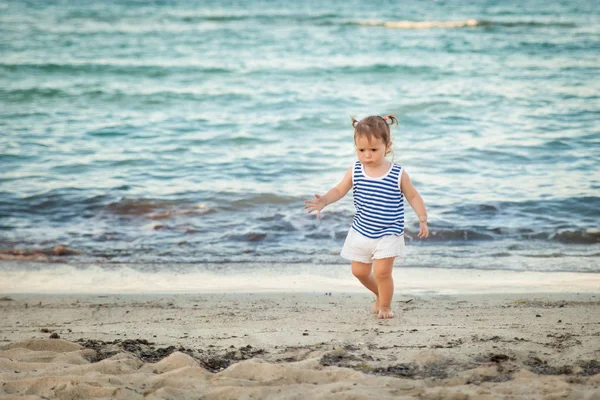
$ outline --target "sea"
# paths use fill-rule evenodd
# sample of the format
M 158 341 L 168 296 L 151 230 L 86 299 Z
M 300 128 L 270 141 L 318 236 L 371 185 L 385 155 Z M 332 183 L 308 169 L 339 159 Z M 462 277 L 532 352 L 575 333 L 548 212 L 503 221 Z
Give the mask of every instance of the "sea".
M 349 274 L 348 262 L 338 256 L 354 214 L 351 194 L 323 210 L 321 219 L 304 211 L 304 200 L 325 192 L 338 183 L 356 158 L 351 118 L 393 114 L 400 122 L 392 128 L 393 154 L 389 159 L 403 166 L 427 205 L 431 236 L 419 240 L 417 217 L 406 204 L 406 258 L 396 261 L 396 268 L 476 270 L 600 273 L 600 8 L 597 0 L 467 1 L 323 1 L 131 0 L 82 1 L 2 0 L 0 4 L 0 276 L 12 276 L 5 289 L 26 273 L 42 282 L 53 277 L 65 283 L 72 272 L 101 279 L 102 273 L 115 273 L 131 284 L 159 273 L 164 277 L 208 273 L 218 276 L 273 276 Z

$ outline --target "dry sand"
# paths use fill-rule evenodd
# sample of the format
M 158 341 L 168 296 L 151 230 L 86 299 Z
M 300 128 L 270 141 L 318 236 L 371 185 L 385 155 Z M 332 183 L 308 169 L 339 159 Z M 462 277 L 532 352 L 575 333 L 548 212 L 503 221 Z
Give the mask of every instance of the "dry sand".
M 459 295 L 395 296 L 396 319 L 381 321 L 369 312 L 372 298 L 365 294 L 325 293 L 264 293 L 252 294 L 122 295 L 7 295 L 0 303 L 0 398 L 222 399 L 255 398 L 404 399 L 600 399 L 600 294 L 586 293 Z

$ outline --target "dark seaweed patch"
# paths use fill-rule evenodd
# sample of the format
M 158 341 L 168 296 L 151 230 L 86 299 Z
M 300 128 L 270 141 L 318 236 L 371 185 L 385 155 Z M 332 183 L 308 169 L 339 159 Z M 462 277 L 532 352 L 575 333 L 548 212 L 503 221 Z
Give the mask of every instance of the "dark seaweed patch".
M 582 370 L 579 374 L 579 375 L 586 376 L 591 376 L 600 373 L 600 362 L 597 360 L 592 360 L 584 362 L 580 362 L 579 366 L 583 369 Z
M 573 373 L 572 367 L 567 365 L 561 366 L 550 366 L 547 362 L 536 357 L 531 357 L 523 363 L 528 366 L 531 371 L 539 375 L 569 375 Z

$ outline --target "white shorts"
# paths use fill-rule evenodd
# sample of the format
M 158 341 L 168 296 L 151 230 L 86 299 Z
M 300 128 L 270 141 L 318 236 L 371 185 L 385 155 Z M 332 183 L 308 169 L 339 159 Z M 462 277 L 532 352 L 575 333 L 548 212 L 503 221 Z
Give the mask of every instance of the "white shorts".
M 394 257 L 404 257 L 404 252 L 405 244 L 403 235 L 387 235 L 377 239 L 368 238 L 362 235 L 353 229 L 350 229 L 346 239 L 342 250 L 340 254 L 343 258 L 368 264 L 372 263 L 374 259 L 380 259 Z

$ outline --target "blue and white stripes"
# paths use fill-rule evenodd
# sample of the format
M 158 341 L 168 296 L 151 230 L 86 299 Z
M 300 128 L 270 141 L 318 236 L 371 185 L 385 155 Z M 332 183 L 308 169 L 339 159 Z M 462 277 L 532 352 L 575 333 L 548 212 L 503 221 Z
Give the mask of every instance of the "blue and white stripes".
M 394 163 L 387 174 L 379 178 L 368 177 L 364 172 L 362 164 L 358 161 L 354 164 L 353 175 L 353 193 L 356 212 L 352 228 L 366 237 L 376 239 L 388 235 L 402 235 L 404 231 L 404 196 L 400 189 L 399 181 L 402 171 L 402 167 Z

